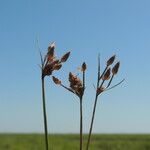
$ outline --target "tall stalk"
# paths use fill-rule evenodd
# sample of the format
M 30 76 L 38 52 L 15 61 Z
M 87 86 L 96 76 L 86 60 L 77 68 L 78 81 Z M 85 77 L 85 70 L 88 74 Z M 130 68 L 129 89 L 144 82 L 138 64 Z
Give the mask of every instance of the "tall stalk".
M 68 52 L 62 56 L 60 60 L 58 59 L 56 59 L 54 51 L 55 49 L 55 43 L 53 42 L 48 48 L 47 54 L 45 56 L 43 60 L 43 58 L 41 53 L 40 52 L 41 62 L 41 67 L 40 65 L 41 70 L 41 74 L 42 88 L 42 94 L 43 110 L 44 125 L 45 137 L 45 144 L 46 150 L 48 150 L 48 134 L 47 121 L 46 108 L 45 91 L 44 78 L 47 76 L 51 76 L 53 72 L 53 71 L 58 70 L 62 67 L 62 63 L 66 62 L 69 57 L 70 53 L 71 52 Z
M 60 82 L 62 81 L 57 78 L 53 76 L 53 79 L 54 83 L 61 86 L 70 92 L 71 92 L 77 96 L 78 96 L 80 102 L 79 106 L 80 104 L 80 137 L 79 150 L 83 150 L 83 98 L 85 87 L 85 74 L 86 66 L 85 61 L 82 65 L 81 71 L 83 72 L 82 81 L 75 75 L 70 72 L 69 75 L 69 77 L 70 87 L 67 87 Z
M 123 82 L 125 80 L 123 79 L 122 81 L 115 85 L 109 88 L 114 77 L 117 73 L 119 68 L 120 62 L 117 62 L 113 68 L 112 69 L 111 71 L 110 65 L 112 65 L 115 59 L 115 55 L 108 59 L 108 60 L 106 64 L 106 66 L 103 72 L 102 73 L 101 75 L 100 72 L 100 56 L 98 56 L 98 64 L 97 83 L 96 92 L 94 104 L 93 109 L 91 122 L 89 131 L 87 143 L 86 148 L 86 150 L 89 150 L 90 143 L 92 132 L 93 126 L 95 115 L 96 109 L 98 98 L 99 95 L 103 92 L 111 89 L 117 86 Z M 108 81 L 107 85 L 104 89 L 103 85 L 105 81 Z M 102 80 L 101 84 L 100 85 L 100 80 Z M 112 71 L 112 76 L 111 74 Z
M 80 100 L 80 150 L 82 150 L 82 149 L 83 145 L 82 147 L 83 143 L 83 115 L 82 102 L 82 97 Z
M 80 150 L 84 149 L 83 148 L 83 93 L 80 97 Z M 82 80 L 83 86 L 83 92 L 84 94 L 85 86 L 85 75 L 86 65 L 84 62 L 82 65 L 83 76 Z
M 43 113 L 44 123 L 45 137 L 45 142 L 46 150 L 48 150 L 48 135 L 47 122 L 46 108 L 45 95 L 45 90 L 44 81 L 44 77 L 41 77 L 42 83 L 42 93 L 43 107 Z

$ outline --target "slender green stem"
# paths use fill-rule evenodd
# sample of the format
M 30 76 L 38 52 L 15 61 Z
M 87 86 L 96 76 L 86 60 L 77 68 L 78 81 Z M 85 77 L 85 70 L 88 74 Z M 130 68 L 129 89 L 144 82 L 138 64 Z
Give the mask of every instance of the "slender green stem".
M 43 112 L 44 122 L 45 136 L 45 142 L 46 150 L 48 150 L 48 135 L 47 122 L 46 112 L 46 108 L 45 95 L 44 81 L 44 77 L 42 77 L 42 93 L 43 107 Z
M 83 112 L 82 109 L 83 111 L 82 106 L 82 97 L 80 100 L 80 150 L 82 150 L 83 144 Z

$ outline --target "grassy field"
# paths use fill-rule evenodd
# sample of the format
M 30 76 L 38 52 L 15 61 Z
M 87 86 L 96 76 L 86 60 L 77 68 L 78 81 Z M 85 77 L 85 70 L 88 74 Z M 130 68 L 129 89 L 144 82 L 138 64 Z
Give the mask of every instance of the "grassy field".
M 98 134 L 92 136 L 92 141 L 91 145 L 90 150 L 150 150 L 150 135 L 122 135 L 124 134 L 116 135 L 111 134 L 105 135 L 98 135 Z M 0 134 L 0 150 L 44 150 L 44 142 L 43 140 L 44 136 L 40 134 Z M 79 136 L 77 135 L 72 134 L 66 135 L 60 135 L 59 134 L 55 135 L 49 136 L 49 141 L 50 145 L 49 149 L 52 150 L 77 150 L 79 149 L 78 145 L 79 141 Z M 87 136 L 85 135 L 84 139 L 86 140 Z M 84 144 L 87 143 L 84 140 Z M 85 145 L 84 146 L 85 149 Z

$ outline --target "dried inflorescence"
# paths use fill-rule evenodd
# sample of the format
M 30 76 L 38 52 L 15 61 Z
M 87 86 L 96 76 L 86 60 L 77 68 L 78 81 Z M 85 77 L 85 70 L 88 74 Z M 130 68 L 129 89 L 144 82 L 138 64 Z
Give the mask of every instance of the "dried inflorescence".
M 115 67 L 111 67 L 112 64 L 114 63 L 115 59 L 116 56 L 114 54 L 113 56 L 109 58 L 106 62 L 106 66 L 103 72 L 101 74 L 100 69 L 100 56 L 98 56 L 98 71 L 97 76 L 98 76 L 97 80 L 97 84 L 95 100 L 93 109 L 91 122 L 90 127 L 89 133 L 88 135 L 88 139 L 86 147 L 86 150 L 89 150 L 90 141 L 92 132 L 94 119 L 95 115 L 96 107 L 98 99 L 98 96 L 102 93 L 107 90 L 109 90 L 117 86 L 123 82 L 125 80 L 123 79 L 122 81 L 115 85 L 110 87 L 111 84 L 114 77 L 118 72 L 120 64 L 120 62 L 118 62 L 113 66 Z
M 98 97 L 99 95 L 105 91 L 113 88 L 123 82 L 125 80 L 123 80 L 117 84 L 111 87 L 110 86 L 114 77 L 118 72 L 120 64 L 120 62 L 118 62 L 112 67 L 113 62 L 114 64 L 115 58 L 116 57 L 114 54 L 113 56 L 109 58 L 106 62 L 106 66 L 103 72 L 101 74 L 100 69 L 100 55 L 98 58 L 98 69 L 96 93 L 95 99 L 92 116 L 90 128 L 89 133 L 88 140 L 86 148 L 86 150 L 90 149 L 89 148 L 90 140 L 92 132 L 93 124 L 95 113 Z M 85 87 L 85 72 L 87 68 L 85 61 L 79 69 L 81 72 L 82 70 L 83 76 L 82 80 L 76 75 L 71 72 L 70 71 L 68 79 L 69 81 L 69 87 L 66 87 L 66 86 L 62 84 L 61 80 L 53 76 L 52 78 L 55 84 L 58 85 L 59 85 L 71 92 L 78 96 L 80 100 L 80 150 L 82 150 L 82 137 L 83 139 L 82 132 L 83 131 L 82 128 L 83 128 L 82 121 L 82 101 L 84 93 Z M 62 57 L 61 62 L 66 61 L 66 57 L 68 57 L 66 54 L 66 56 L 64 55 L 65 58 Z
M 70 53 L 71 52 L 68 52 L 61 57 L 61 59 L 57 59 L 55 55 L 55 50 L 54 52 L 55 48 L 55 43 L 52 43 L 48 48 L 47 54 L 46 55 L 43 61 L 42 57 L 41 56 L 42 64 L 42 78 L 44 78 L 46 76 L 52 75 L 52 74 L 54 70 L 58 70 L 62 67 L 62 63 L 66 62 L 69 57 Z
M 69 77 L 70 87 L 75 94 L 80 97 L 84 96 L 83 95 L 84 87 L 83 86 L 83 82 L 79 79 L 81 78 L 79 78 L 75 75 L 70 72 L 69 75 Z
M 81 70 L 83 73 L 83 81 L 78 77 L 72 73 L 70 71 L 68 79 L 70 84 L 69 87 L 64 86 L 59 79 L 53 76 L 52 78 L 55 84 L 60 85 L 69 91 L 75 94 L 80 98 L 82 98 L 82 95 L 83 97 L 85 86 L 84 88 L 85 82 L 84 84 L 85 80 L 84 82 L 85 75 L 85 71 L 87 67 L 86 68 L 86 64 L 85 61 L 82 65 Z
M 45 94 L 44 77 L 47 76 L 53 75 L 52 74 L 54 70 L 58 70 L 62 67 L 62 63 L 66 62 L 70 54 L 70 52 L 68 52 L 64 55 L 63 55 L 61 59 L 57 59 L 55 55 L 55 43 L 52 43 L 48 48 L 47 54 L 46 55 L 44 59 L 43 58 L 40 52 L 41 58 L 41 72 L 42 88 L 42 93 L 43 109 L 44 122 L 45 138 L 45 142 L 46 150 L 48 150 L 48 135 L 47 122 L 46 111 Z M 57 80 L 59 79 L 53 78 L 54 82 L 57 84 L 61 84 L 61 81 Z
M 103 92 L 109 88 L 115 75 L 117 74 L 120 66 L 120 62 L 118 62 L 114 65 L 115 66 L 111 68 L 111 65 L 114 63 L 115 59 L 116 56 L 114 55 L 108 59 L 106 63 L 106 66 L 104 70 L 100 76 L 99 79 L 98 83 L 99 82 L 102 80 L 102 82 L 99 86 L 98 84 L 97 91 L 97 95 L 101 94 Z M 103 86 L 105 81 L 108 81 L 108 83 L 106 87 Z
M 59 85 L 68 90 L 68 91 L 73 93 L 79 97 L 80 107 L 80 150 L 82 150 L 83 144 L 83 106 L 82 108 L 83 104 L 83 98 L 85 87 L 85 72 L 87 68 L 85 61 L 82 65 L 80 70 L 82 71 L 83 75 L 82 81 L 79 77 L 78 77 L 72 73 L 70 71 L 68 79 L 70 84 L 69 87 L 66 87 L 66 86 L 62 84 L 61 80 L 60 80 L 57 78 L 53 76 L 52 78 L 55 84 L 58 85 Z

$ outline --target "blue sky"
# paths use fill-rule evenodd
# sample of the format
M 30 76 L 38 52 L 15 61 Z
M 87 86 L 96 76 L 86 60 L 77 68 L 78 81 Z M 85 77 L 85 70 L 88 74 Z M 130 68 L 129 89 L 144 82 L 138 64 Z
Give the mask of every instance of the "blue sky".
M 55 40 L 57 47 L 56 52 L 59 57 L 69 50 L 71 51 L 70 59 L 64 65 L 61 71 L 53 73 L 67 85 L 68 72 L 78 73 L 77 68 L 81 65 L 83 61 L 86 61 L 88 68 L 86 78 L 86 95 L 84 98 L 84 132 L 88 131 L 95 92 L 92 84 L 96 82 L 97 54 L 101 54 L 101 63 L 104 68 L 105 62 L 112 54 L 117 54 L 117 60 L 121 60 L 121 67 L 118 75 L 113 82 L 114 84 L 125 77 L 125 82 L 121 85 L 113 90 L 103 94 L 99 99 L 93 131 L 97 133 L 150 133 L 150 121 L 149 117 L 150 111 L 150 95 L 149 91 L 150 75 L 149 63 L 150 51 L 150 0 L 92 0 L 94 1 L 86 0 L 65 0 L 61 1 L 57 0 L 16 0 L 12 1 L 4 0 L 0 0 L 0 80 L 0 132 L 43 132 L 43 122 L 41 94 L 40 70 L 38 66 L 40 59 L 36 41 L 38 38 L 40 48 L 43 54 L 45 53 L 49 44 Z M 55 86 L 49 77 L 46 78 L 46 90 L 48 122 L 49 133 L 75 133 L 79 132 L 79 103 L 77 98 L 60 87 Z

